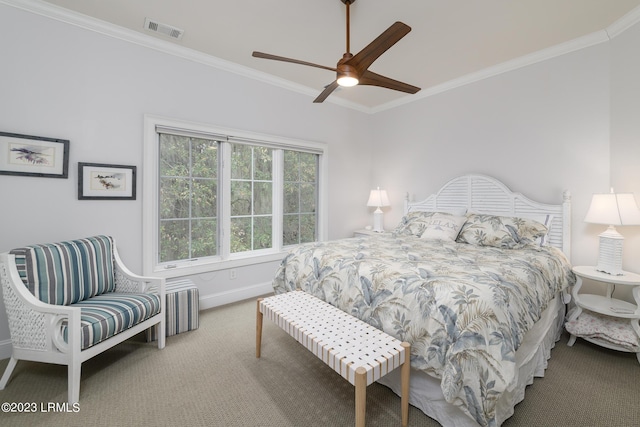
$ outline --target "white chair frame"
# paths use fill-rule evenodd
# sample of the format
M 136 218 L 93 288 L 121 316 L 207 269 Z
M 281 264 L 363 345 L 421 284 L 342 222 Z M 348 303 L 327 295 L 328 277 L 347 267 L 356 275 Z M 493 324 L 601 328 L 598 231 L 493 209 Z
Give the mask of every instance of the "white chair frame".
M 4 389 L 18 361 L 22 360 L 67 365 L 68 369 L 68 403 L 73 404 L 79 402 L 81 371 L 81 366 L 83 362 L 151 327 L 157 327 L 158 349 L 165 348 L 165 278 L 137 276 L 125 267 L 113 243 L 116 293 L 139 293 L 152 292 L 160 294 L 161 304 L 160 313 L 85 350 L 81 350 L 81 308 L 61 305 L 54 305 L 41 302 L 29 291 L 20 278 L 15 262 L 15 256 L 7 252 L 0 254 L 0 279 L 9 322 L 12 346 L 12 355 L 0 381 L 0 390 Z M 68 342 L 64 341 L 61 332 L 61 324 L 64 320 L 68 322 Z

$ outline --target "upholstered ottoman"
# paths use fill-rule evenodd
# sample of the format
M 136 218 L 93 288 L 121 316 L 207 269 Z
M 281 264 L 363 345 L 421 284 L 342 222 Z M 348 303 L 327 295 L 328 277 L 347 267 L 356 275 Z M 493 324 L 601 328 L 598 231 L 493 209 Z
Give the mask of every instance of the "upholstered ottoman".
M 199 291 L 195 284 L 189 279 L 176 279 L 172 280 L 167 280 L 165 288 L 166 292 L 166 336 L 170 336 L 184 332 L 194 330 L 199 327 Z M 147 341 L 157 340 L 155 328 L 152 328 L 146 331 L 146 335 Z

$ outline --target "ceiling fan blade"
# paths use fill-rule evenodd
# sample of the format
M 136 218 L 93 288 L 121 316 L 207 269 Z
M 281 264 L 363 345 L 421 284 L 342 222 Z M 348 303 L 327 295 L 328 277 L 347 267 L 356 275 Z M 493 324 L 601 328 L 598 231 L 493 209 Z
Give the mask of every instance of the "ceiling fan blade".
M 400 40 L 411 31 L 411 27 L 399 21 L 393 24 L 385 31 L 368 45 L 346 62 L 346 63 L 355 67 L 360 74 L 365 70 L 380 56 L 387 50 Z
M 256 51 L 255 50 L 252 54 L 253 57 L 274 60 L 285 62 L 293 63 L 318 68 L 324 69 L 335 72 L 337 71 L 335 67 L 329 67 L 308 62 L 274 55 Z
M 359 80 L 359 85 L 368 85 L 377 86 L 398 91 L 414 94 L 421 90 L 421 88 L 405 83 L 380 75 L 367 70 L 362 75 Z
M 326 86 L 322 93 L 312 102 L 316 103 L 321 103 L 339 86 L 336 80 L 330 84 Z

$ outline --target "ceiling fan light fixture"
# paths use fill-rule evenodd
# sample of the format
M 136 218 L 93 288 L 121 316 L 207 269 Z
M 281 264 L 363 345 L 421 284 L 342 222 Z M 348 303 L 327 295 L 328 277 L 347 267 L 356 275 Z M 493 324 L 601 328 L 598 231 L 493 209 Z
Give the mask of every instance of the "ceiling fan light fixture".
M 339 63 L 337 67 L 337 77 L 336 81 L 338 85 L 345 87 L 351 87 L 357 85 L 359 82 L 359 78 L 358 74 L 353 66 L 347 64 Z M 348 58 L 346 53 L 344 58 Z
M 360 82 L 357 78 L 349 76 L 342 76 L 337 79 L 338 86 L 339 85 L 345 87 L 351 87 L 355 86 Z

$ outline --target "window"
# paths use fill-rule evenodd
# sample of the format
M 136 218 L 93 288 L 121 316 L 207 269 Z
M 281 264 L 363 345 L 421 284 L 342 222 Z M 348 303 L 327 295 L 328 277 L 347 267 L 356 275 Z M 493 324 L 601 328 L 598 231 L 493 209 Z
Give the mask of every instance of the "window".
M 230 245 L 232 253 L 271 248 L 273 244 L 272 222 L 273 218 L 273 154 L 274 150 L 266 147 L 235 144 L 231 145 L 231 224 Z
M 164 272 L 168 277 L 279 259 L 287 246 L 320 240 L 326 232 L 322 180 L 326 175 L 322 168 L 326 166 L 326 145 L 206 127 L 199 125 L 146 116 L 145 121 L 144 190 L 143 197 L 144 273 Z
M 158 262 L 162 263 L 218 255 L 217 235 L 218 165 L 218 141 L 159 133 L 159 207 L 158 225 L 159 239 Z
M 317 155 L 296 151 L 284 150 L 284 204 L 283 223 L 284 229 L 283 236 L 285 245 L 297 244 L 316 240 L 315 226 L 316 220 L 317 192 Z

